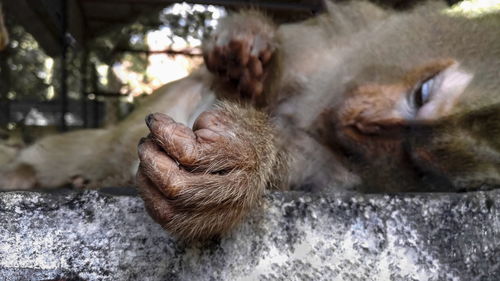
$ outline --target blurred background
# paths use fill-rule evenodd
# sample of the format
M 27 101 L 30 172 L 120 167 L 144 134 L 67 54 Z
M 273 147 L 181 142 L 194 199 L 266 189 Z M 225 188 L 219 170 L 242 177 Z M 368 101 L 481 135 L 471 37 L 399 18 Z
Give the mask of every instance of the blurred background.
M 185 2 L 166 0 L 0 0 L 4 16 L 0 30 L 7 31 L 0 40 L 8 43 L 0 53 L 0 143 L 11 146 L 24 146 L 43 136 L 81 128 L 91 128 L 111 126 L 127 116 L 141 101 L 142 97 L 153 94 L 156 89 L 169 82 L 186 76 L 202 63 L 200 44 L 216 27 L 219 19 L 232 10 L 254 7 L 264 10 L 280 22 L 300 20 L 321 12 L 325 8 L 322 0 L 261 0 L 257 1 L 237 0 L 197 0 Z M 488 9 L 500 6 L 499 1 L 487 0 L 465 1 L 448 0 L 449 5 L 455 4 L 459 11 L 471 9 L 471 5 Z M 406 9 L 421 1 L 389 0 L 374 1 L 396 9 Z

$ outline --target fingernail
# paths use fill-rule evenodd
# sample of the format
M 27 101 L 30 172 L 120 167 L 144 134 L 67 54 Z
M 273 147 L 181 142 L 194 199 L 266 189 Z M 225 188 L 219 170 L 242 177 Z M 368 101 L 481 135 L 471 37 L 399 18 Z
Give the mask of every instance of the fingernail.
M 145 119 L 146 125 L 147 125 L 150 130 L 151 128 L 151 126 L 153 122 L 154 116 L 154 114 L 150 114 L 148 115 L 147 115 Z

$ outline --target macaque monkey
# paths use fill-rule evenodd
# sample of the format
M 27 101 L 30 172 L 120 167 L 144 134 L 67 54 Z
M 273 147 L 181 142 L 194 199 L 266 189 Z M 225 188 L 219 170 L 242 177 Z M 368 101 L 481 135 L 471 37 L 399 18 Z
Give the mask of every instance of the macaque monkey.
M 405 13 L 383 10 L 367 2 L 353 1 L 352 3 L 328 4 L 326 13 L 304 22 L 276 26 L 270 19 L 255 11 L 232 15 L 222 21 L 213 37 L 203 44 L 206 66 L 188 77 L 162 87 L 125 120 L 108 129 L 84 130 L 45 138 L 20 151 L 16 159 L 0 168 L 0 189 L 52 188 L 67 184 L 89 187 L 132 185 L 134 177 L 147 209 L 154 219 L 170 232 L 184 239 L 199 239 L 223 234 L 238 224 L 245 215 L 260 208 L 263 195 L 270 189 L 306 189 L 316 192 L 340 192 L 345 191 L 380 192 L 465 191 L 500 185 L 500 79 L 497 72 L 500 67 L 499 14 L 492 14 L 477 18 L 466 18 L 442 13 L 445 5 L 430 3 Z
M 0 2 L 0 51 L 1 51 L 6 48 L 9 42 L 9 35 L 6 28 L 5 23 L 2 6 Z
M 200 239 L 222 234 L 233 228 L 245 215 L 260 208 L 259 202 L 266 190 L 277 188 L 299 188 L 379 192 L 465 191 L 500 185 L 500 38 L 500 14 L 485 15 L 480 18 L 465 18 L 441 13 L 444 5 L 429 3 L 406 13 L 396 13 L 382 10 L 366 2 L 355 1 L 347 4 L 330 4 L 325 14 L 300 23 L 275 26 L 269 19 L 255 12 L 239 13 L 222 21 L 213 37 L 204 45 L 204 55 L 207 69 L 212 73 L 212 89 L 223 101 L 199 116 L 192 127 L 162 113 L 149 114 L 145 120 L 150 134 L 141 140 L 138 149 L 140 164 L 137 176 L 137 183 L 147 209 L 154 219 L 170 232 L 184 239 Z

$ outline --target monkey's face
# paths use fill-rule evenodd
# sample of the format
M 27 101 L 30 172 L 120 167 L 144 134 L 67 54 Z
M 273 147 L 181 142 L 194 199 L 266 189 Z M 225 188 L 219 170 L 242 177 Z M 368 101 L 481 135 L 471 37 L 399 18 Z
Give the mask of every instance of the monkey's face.
M 436 60 L 410 70 L 388 83 L 364 83 L 346 91 L 344 102 L 322 113 L 321 133 L 329 146 L 340 154 L 348 167 L 361 176 L 370 191 L 391 191 L 395 190 L 422 191 L 435 191 L 477 189 L 487 185 L 500 185 L 500 106 L 491 105 L 477 108 L 484 96 L 475 94 L 476 87 L 471 87 L 474 75 L 452 59 Z

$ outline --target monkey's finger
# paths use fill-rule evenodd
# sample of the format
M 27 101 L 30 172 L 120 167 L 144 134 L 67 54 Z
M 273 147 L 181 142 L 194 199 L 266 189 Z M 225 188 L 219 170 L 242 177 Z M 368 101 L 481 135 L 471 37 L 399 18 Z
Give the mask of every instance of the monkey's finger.
M 252 56 L 258 58 L 262 64 L 262 65 L 266 65 L 270 60 L 275 50 L 275 48 L 272 43 L 271 39 L 265 36 L 257 36 L 254 40 L 254 41 L 251 52 Z
M 158 113 L 151 114 L 146 117 L 146 122 L 150 130 L 153 140 L 164 149 L 166 153 L 182 164 L 188 166 L 193 165 L 198 157 L 198 146 L 196 136 L 191 129 L 184 125 L 176 122 L 170 117 L 164 114 Z
M 240 36 L 237 38 L 235 38 L 230 41 L 228 45 L 228 49 L 230 56 L 230 58 L 234 60 L 239 63 L 240 66 L 246 66 L 249 60 L 250 56 L 251 49 L 250 42 L 249 44 L 250 38 L 247 36 Z
M 259 79 L 251 77 L 248 70 L 247 70 L 245 75 L 239 82 L 238 86 L 238 90 L 242 95 L 244 97 L 251 99 L 260 96 L 263 91 L 263 84 L 262 79 Z
M 259 60 L 263 63 L 261 64 L 266 65 L 271 59 L 273 52 L 273 50 L 271 49 L 264 49 L 266 50 L 262 50 L 259 54 Z
M 263 67 L 261 61 L 256 57 L 252 57 L 249 62 L 248 65 L 248 69 L 250 70 L 250 74 L 255 78 L 259 78 L 262 77 L 263 73 Z
M 232 178 L 209 174 L 190 173 L 177 166 L 174 161 L 167 156 L 159 147 L 150 140 L 146 139 L 140 144 L 139 155 L 141 161 L 138 172 L 141 176 L 141 188 L 151 187 L 161 194 L 164 199 L 170 200 L 170 206 L 175 209 L 175 207 L 180 205 L 188 206 L 189 197 L 196 199 L 203 200 L 203 196 L 208 196 L 217 190 L 220 184 L 226 183 Z M 206 189 L 208 184 L 211 188 Z M 211 192 L 207 189 L 214 189 Z
M 244 70 L 239 81 L 238 87 L 238 91 L 242 94 L 243 97 L 247 98 L 251 98 L 252 92 L 251 88 L 252 84 L 252 78 L 248 69 L 244 69 Z
M 138 188 L 139 192 L 141 196 L 145 202 L 145 206 L 148 213 L 160 224 L 164 224 L 172 219 L 174 213 L 172 207 L 169 202 L 165 197 L 159 190 L 155 188 L 153 183 L 145 176 L 143 172 L 139 169 L 136 175 L 136 184 Z
M 140 171 L 168 198 L 174 198 L 182 187 L 182 183 L 187 175 L 187 172 L 181 168 L 150 139 L 147 138 L 142 140 L 138 147 L 138 153 L 140 161 Z
M 238 80 L 241 75 L 242 71 L 242 67 L 238 64 L 234 62 L 230 62 L 228 66 L 227 74 L 229 78 L 234 80 Z
M 209 110 L 202 113 L 198 116 L 193 125 L 193 131 L 197 131 L 203 129 L 209 128 L 213 131 L 221 134 L 227 132 L 228 128 L 227 119 L 221 112 L 213 110 Z M 215 139 L 211 141 L 216 141 L 219 139 Z
M 260 35 L 258 35 L 254 38 L 251 51 L 251 55 L 254 57 L 258 57 L 261 51 L 268 49 L 270 47 L 267 39 Z
M 216 45 L 213 50 L 213 60 L 215 63 L 215 67 L 219 73 L 223 74 L 224 73 L 227 71 L 227 60 L 225 52 L 225 48 L 222 46 L 218 46 Z

